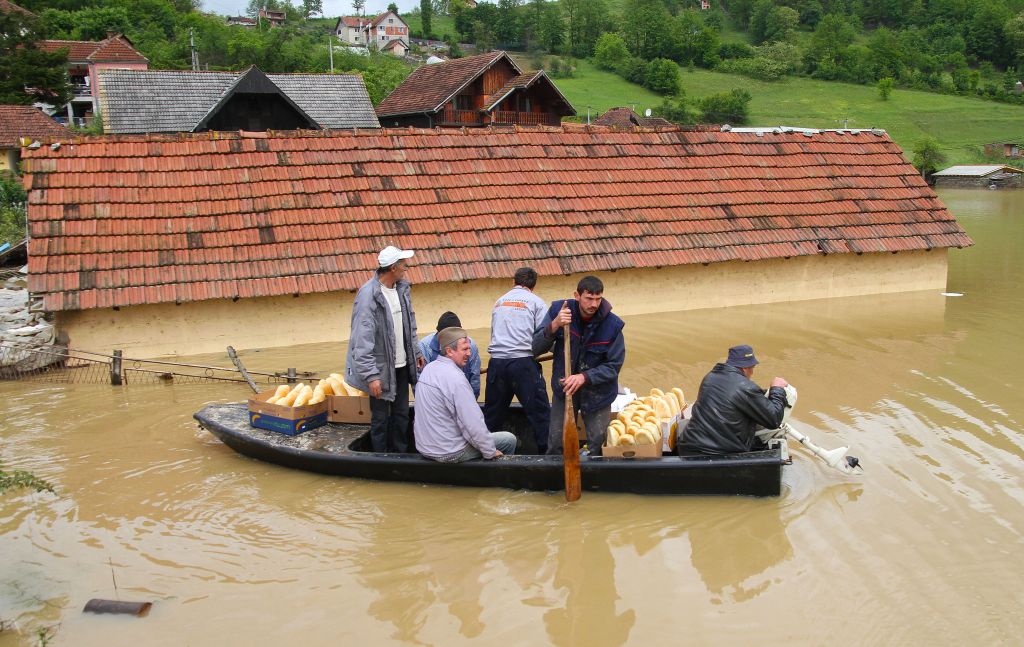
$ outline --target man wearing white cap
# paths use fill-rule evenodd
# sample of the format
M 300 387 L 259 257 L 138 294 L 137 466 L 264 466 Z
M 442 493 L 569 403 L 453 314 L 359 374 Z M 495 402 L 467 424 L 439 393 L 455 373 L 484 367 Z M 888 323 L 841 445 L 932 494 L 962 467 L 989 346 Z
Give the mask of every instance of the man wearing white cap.
M 379 253 L 376 274 L 359 289 L 354 301 L 346 366 L 346 380 L 350 385 L 369 393 L 371 413 L 370 433 L 374 452 L 408 452 L 409 386 L 416 382 L 417 372 L 411 365 L 421 368 L 426 364 L 418 346 L 415 314 L 412 308 L 409 282 L 403 278 L 407 268 L 406 260 L 414 255 L 414 251 L 388 246 Z

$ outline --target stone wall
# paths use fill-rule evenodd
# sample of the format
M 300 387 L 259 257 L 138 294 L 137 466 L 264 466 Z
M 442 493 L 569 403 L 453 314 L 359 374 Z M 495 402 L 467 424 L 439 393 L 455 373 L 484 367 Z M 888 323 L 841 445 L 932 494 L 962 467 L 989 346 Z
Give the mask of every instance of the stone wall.
M 34 350 L 53 350 L 56 336 L 54 326 L 46 320 L 43 312 L 31 312 L 29 294 L 26 288 L 26 278 L 22 275 L 8 278 L 0 289 L 0 344 L 2 348 L 0 355 L 0 366 L 6 369 L 17 371 L 26 371 L 40 368 L 54 361 L 54 355 L 34 353 Z

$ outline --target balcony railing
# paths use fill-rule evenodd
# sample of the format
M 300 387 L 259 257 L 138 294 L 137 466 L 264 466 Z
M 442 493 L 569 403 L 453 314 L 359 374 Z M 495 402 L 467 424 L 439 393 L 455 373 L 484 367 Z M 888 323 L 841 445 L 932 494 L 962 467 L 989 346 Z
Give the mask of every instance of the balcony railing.
M 515 125 L 530 126 L 543 125 L 558 126 L 561 122 L 560 116 L 553 113 L 545 113 L 506 111 L 493 111 L 489 123 L 503 125 Z M 439 124 L 443 126 L 478 126 L 484 124 L 483 116 L 479 111 L 446 109 L 440 115 Z
M 557 126 L 561 124 L 561 119 L 559 115 L 552 113 L 501 111 L 496 111 L 492 113 L 492 123 L 497 124 L 532 126 L 541 125 Z
M 445 109 L 442 113 L 439 121 L 440 125 L 449 126 L 468 126 L 483 125 L 482 116 L 480 112 L 475 110 L 465 110 Z
M 72 84 L 74 95 L 76 97 L 80 97 L 91 96 L 91 86 L 84 84 L 79 84 L 75 83 L 77 84 Z

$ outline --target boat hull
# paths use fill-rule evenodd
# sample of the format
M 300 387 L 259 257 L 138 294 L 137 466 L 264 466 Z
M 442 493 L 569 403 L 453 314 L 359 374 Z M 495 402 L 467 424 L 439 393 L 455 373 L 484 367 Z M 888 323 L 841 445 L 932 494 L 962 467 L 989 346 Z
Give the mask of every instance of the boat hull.
M 492 461 L 472 461 L 460 463 L 440 463 L 415 454 L 389 454 L 366 451 L 368 426 L 330 424 L 294 438 L 249 427 L 245 403 L 206 406 L 194 415 L 198 423 L 239 454 L 287 467 L 334 476 L 455 486 L 488 487 L 543 491 L 554 491 L 564 488 L 562 456 L 515 455 Z M 780 494 L 782 469 L 785 461 L 779 447 L 772 450 L 724 456 L 683 458 L 673 455 L 652 459 L 612 459 L 600 457 L 584 457 L 581 461 L 582 488 L 586 491 L 676 495 L 727 495 L 776 496 Z

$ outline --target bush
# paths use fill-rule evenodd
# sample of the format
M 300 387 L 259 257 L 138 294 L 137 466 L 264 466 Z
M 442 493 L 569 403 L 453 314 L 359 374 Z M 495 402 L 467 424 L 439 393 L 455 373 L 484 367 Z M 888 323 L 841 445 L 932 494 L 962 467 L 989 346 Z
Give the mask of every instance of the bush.
M 576 69 L 571 58 L 555 57 L 550 58 L 550 68 L 552 77 L 557 78 L 573 78 Z
M 877 85 L 880 98 L 884 101 L 888 100 L 891 94 L 894 84 L 894 79 L 890 77 L 886 77 L 879 80 Z
M 755 55 L 754 48 L 744 43 L 735 42 L 731 43 L 723 43 L 719 45 L 718 52 L 720 59 L 726 59 L 752 58 Z
M 606 32 L 600 36 L 596 44 L 595 49 L 594 56 L 596 64 L 601 68 L 607 70 L 617 70 L 620 65 L 625 61 L 631 57 L 623 39 L 617 34 Z
M 701 120 L 705 123 L 726 123 L 736 125 L 745 124 L 748 118 L 748 105 L 752 97 L 746 90 L 735 89 L 729 92 L 706 96 L 699 101 L 699 107 L 701 114 Z
M 761 57 L 732 59 L 722 61 L 717 69 L 723 72 L 738 74 L 761 81 L 775 81 L 787 76 L 787 67 L 783 64 L 776 61 Z
M 643 84 L 645 80 L 647 69 L 647 62 L 640 58 L 631 56 L 622 60 L 615 70 L 621 77 L 630 82 L 638 84 Z
M 653 109 L 654 114 L 676 124 L 692 124 L 695 120 L 695 115 L 688 107 L 681 90 L 680 93 L 674 96 L 666 97 L 661 104 Z
M 645 77 L 645 86 L 655 92 L 664 95 L 674 95 L 678 93 L 681 85 L 679 67 L 675 62 L 667 59 L 653 59 L 647 66 Z
M 8 172 L 0 172 L 0 245 L 7 243 L 16 244 L 21 242 L 26 236 L 26 206 L 27 196 L 16 176 Z

